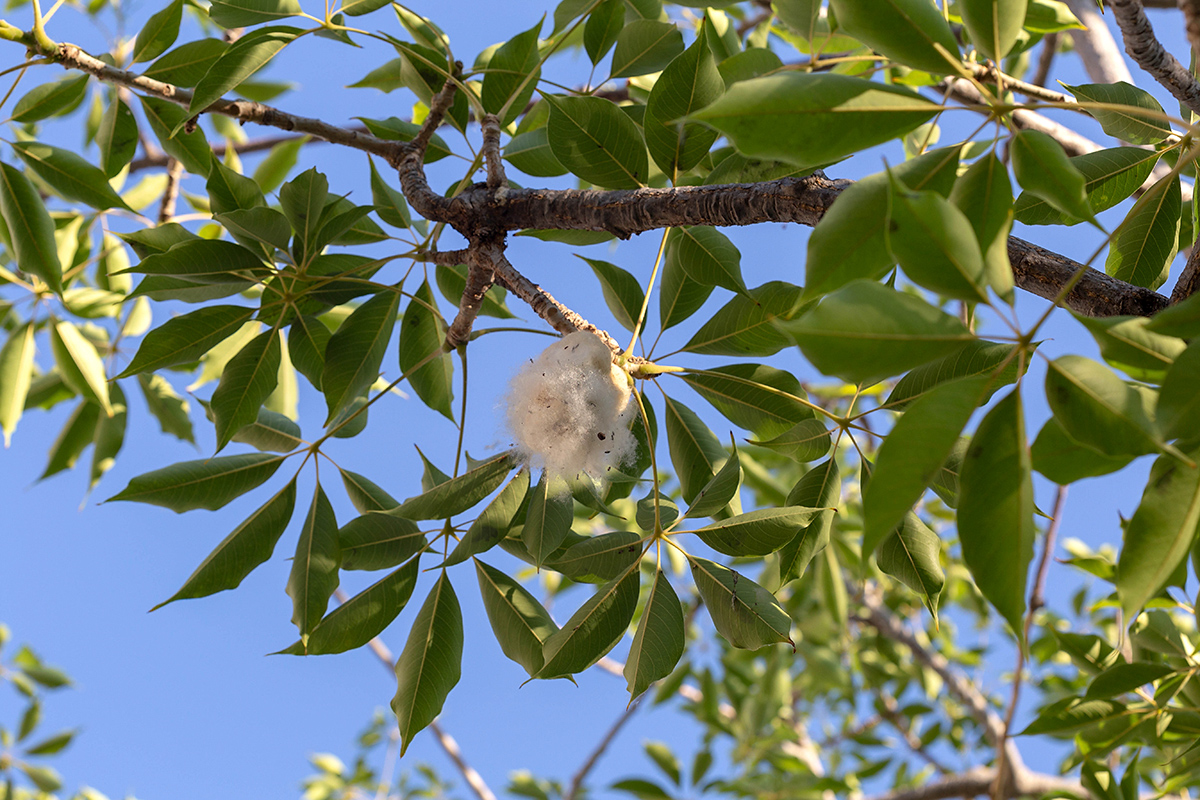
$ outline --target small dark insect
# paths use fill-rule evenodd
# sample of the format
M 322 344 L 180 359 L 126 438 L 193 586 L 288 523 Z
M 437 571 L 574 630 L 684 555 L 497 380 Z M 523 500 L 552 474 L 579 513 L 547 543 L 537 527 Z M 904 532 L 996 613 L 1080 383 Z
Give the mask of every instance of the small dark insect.
M 606 439 L 606 435 L 601 432 L 596 435 L 598 435 L 598 439 L 602 441 Z

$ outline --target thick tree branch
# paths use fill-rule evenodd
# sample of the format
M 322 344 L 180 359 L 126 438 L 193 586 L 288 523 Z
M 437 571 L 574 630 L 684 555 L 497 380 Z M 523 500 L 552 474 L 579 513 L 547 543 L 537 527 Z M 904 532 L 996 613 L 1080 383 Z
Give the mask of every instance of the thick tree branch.
M 997 771 L 993 769 L 977 769 L 958 775 L 945 777 L 916 788 L 899 790 L 869 798 L 867 800 L 944 800 L 958 797 L 967 798 L 988 794 L 996 779 Z M 1054 793 L 1061 793 L 1077 797 L 1085 798 L 1089 796 L 1082 785 L 1068 779 L 1043 774 L 1027 773 L 1020 782 L 1009 786 L 1003 797 L 1007 799 L 1024 796 L 1038 797 Z
M 1134 82 L 1120 49 L 1109 28 L 1093 0 L 1069 0 L 1070 9 L 1086 27 L 1082 30 L 1072 29 L 1070 33 L 1075 48 L 1091 81 L 1097 83 Z
M 1169 302 L 1167 298 L 1149 289 L 1132 285 L 1094 269 L 1087 268 L 1082 278 L 1069 293 L 1064 303 L 1066 308 L 1086 316 L 1099 317 L 1126 315 L 1151 316 L 1166 307 Z M 1052 301 L 1082 265 L 1017 237 L 1010 237 L 1008 251 L 1016 285 L 1025 290 Z
M 1200 61 L 1200 0 L 1178 0 L 1179 9 L 1183 12 L 1185 23 L 1185 32 L 1194 54 L 1195 60 Z
M 1155 36 L 1151 25 L 1145 13 L 1141 0 L 1111 0 L 1110 4 L 1124 40 L 1126 52 L 1176 98 L 1193 111 L 1200 114 L 1200 84 L 1180 62 L 1164 48 Z
M 1178 303 L 1194 294 L 1200 287 L 1200 238 L 1193 245 L 1185 266 L 1173 289 L 1170 300 L 1170 304 Z

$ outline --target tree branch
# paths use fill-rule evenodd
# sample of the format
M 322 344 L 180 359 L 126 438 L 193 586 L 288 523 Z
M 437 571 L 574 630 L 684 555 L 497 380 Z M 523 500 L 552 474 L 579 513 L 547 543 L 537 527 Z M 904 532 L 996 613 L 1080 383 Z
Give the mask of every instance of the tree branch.
M 1170 304 L 1178 303 L 1194 294 L 1200 287 L 1200 238 L 1193 245 L 1185 266 L 1173 289 L 1170 300 Z
M 1183 13 L 1185 21 L 1185 33 L 1193 50 L 1196 61 L 1200 61 L 1200 0 L 1178 0 L 1178 7 Z
M 1056 56 L 1059 39 L 1059 34 L 1055 33 L 1045 34 L 1039 54 L 1038 62 L 1030 82 L 1037 86 L 1044 86 L 1047 81 Z
M 958 797 L 967 798 L 987 794 L 996 780 L 997 771 L 993 769 L 977 769 L 961 774 L 942 778 L 919 787 L 894 791 L 866 799 L 871 800 L 941 800 Z M 1022 782 L 1016 785 L 1011 785 L 1003 796 L 1005 799 L 1026 796 L 1037 797 L 1054 793 L 1063 793 L 1083 798 L 1090 797 L 1082 785 L 1072 780 L 1043 774 L 1029 773 L 1023 777 Z
M 1182 103 L 1196 113 L 1200 113 L 1200 84 L 1176 58 L 1165 50 L 1154 34 L 1153 29 L 1145 13 L 1141 0 L 1111 0 L 1110 4 L 1124 40 L 1126 52 L 1145 70 Z
M 1107 24 L 1098 11 L 1094 0 L 1067 0 L 1072 13 L 1086 26 L 1084 30 L 1072 29 L 1070 33 L 1075 48 L 1091 81 L 1097 83 L 1134 82 L 1120 49 Z

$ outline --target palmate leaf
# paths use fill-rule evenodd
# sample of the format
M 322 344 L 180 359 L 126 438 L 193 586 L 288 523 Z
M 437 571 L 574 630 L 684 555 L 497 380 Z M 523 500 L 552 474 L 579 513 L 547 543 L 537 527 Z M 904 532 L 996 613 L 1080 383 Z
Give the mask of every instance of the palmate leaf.
M 703 371 L 679 373 L 680 377 L 732 422 L 762 438 L 770 438 L 783 433 L 802 420 L 814 418 L 812 408 L 799 401 L 808 397 L 797 379 L 791 373 L 763 364 L 732 364 Z
M 831 433 L 820 420 L 810 418 L 802 420 L 788 430 L 773 438 L 759 441 L 751 440 L 751 444 L 773 450 L 799 462 L 806 462 L 819 458 L 828 452 L 832 443 Z
M 99 405 L 107 416 L 112 413 L 104 365 L 94 345 L 68 320 L 60 320 L 51 327 L 51 342 L 56 364 L 66 383 L 78 394 Z
M 1200 467 L 1189 466 L 1173 456 L 1162 456 L 1154 462 L 1140 504 L 1125 528 L 1124 542 L 1117 566 L 1117 591 L 1126 619 L 1133 620 L 1148 601 L 1166 586 L 1172 574 L 1193 547 L 1200 515 Z M 1188 455 L 1194 461 L 1198 453 L 1193 452 Z
M 941 295 L 971 302 L 987 302 L 987 278 L 982 251 L 968 217 L 957 206 L 934 191 L 911 192 L 896 180 L 892 182 L 891 219 L 888 231 L 888 244 L 901 268 L 917 284 Z
M 480 98 L 486 112 L 498 114 L 505 105 L 508 109 L 499 124 L 505 126 L 522 112 L 532 95 L 541 75 L 538 65 L 538 36 L 543 23 L 540 19 L 536 25 L 512 38 L 499 47 L 489 60 L 480 91 Z
M 1163 449 L 1165 445 L 1146 408 L 1144 397 L 1103 365 L 1079 356 L 1063 356 L 1049 363 L 1046 379 L 1046 397 L 1055 416 L 1072 438 L 1111 456 L 1140 455 Z
M 383 290 L 355 309 L 329 339 L 324 352 L 324 367 L 321 383 L 328 407 L 326 426 L 355 398 L 372 385 L 378 377 L 380 368 L 394 328 L 400 295 L 399 291 Z
M 665 259 L 677 261 L 687 276 L 697 283 L 717 285 L 738 293 L 747 293 L 741 273 L 740 252 L 726 236 L 714 228 L 702 226 L 672 228 L 667 235 Z
M 677 121 L 715 101 L 724 91 L 724 83 L 715 63 L 703 28 L 694 43 L 668 64 L 654 85 L 647 100 L 643 126 L 649 151 L 659 168 L 669 177 L 691 169 L 706 155 L 716 138 L 716 133 L 703 125 Z
M 684 619 L 679 599 L 664 573 L 657 570 L 623 670 L 631 701 L 637 698 L 654 682 L 670 674 L 683 654 L 685 646 Z
M 1164 283 L 1177 250 L 1182 206 L 1180 183 L 1176 175 L 1168 174 L 1158 181 L 1141 197 L 1119 229 L 1105 262 L 1105 271 L 1112 276 L 1138 286 L 1155 289 Z
M 530 487 L 530 474 L 528 469 L 521 469 L 476 519 L 447 558 L 443 566 L 450 566 L 463 562 L 468 558 L 485 552 L 506 536 L 525 501 Z
M 210 19 L 225 28 L 238 28 L 273 21 L 300 14 L 302 10 L 297 0 L 214 0 L 209 11 Z
M 30 170 L 64 198 L 83 203 L 99 210 L 118 208 L 130 210 L 128 206 L 107 182 L 107 175 L 85 159 L 68 150 L 33 141 L 13 143 L 14 152 L 26 163 Z
M 349 570 L 375 570 L 392 568 L 404 562 L 427 546 L 427 539 L 414 522 L 379 511 L 369 511 L 351 520 L 339 529 L 337 536 L 342 553 L 342 568 Z
M 419 573 L 419 557 L 414 557 L 407 563 L 329 612 L 311 631 L 306 642 L 298 641 L 278 653 L 296 655 L 315 655 L 341 653 L 363 646 L 384 631 L 406 606 L 415 587 Z
M 121 378 L 144 372 L 152 372 L 167 367 L 194 362 L 214 346 L 240 330 L 253 314 L 254 309 L 237 306 L 217 305 L 204 307 L 172 319 L 147 334 L 130 364 L 116 378 Z
M 159 98 L 140 95 L 138 97 L 149 125 L 165 151 L 180 162 L 189 173 L 206 177 L 213 162 L 211 149 L 202 128 L 198 125 L 189 130 L 185 129 L 189 116 L 188 111 L 172 102 Z
M 357 473 L 346 470 L 339 470 L 347 494 L 352 503 L 360 513 L 365 514 L 371 511 L 381 511 L 395 508 L 399 503 L 384 490 L 369 479 Z
M 626 531 L 614 531 L 594 536 L 588 537 L 569 546 L 546 562 L 547 567 L 562 574 L 574 581 L 584 583 L 604 583 L 612 580 L 623 574 L 642 557 L 642 539 L 638 534 Z M 664 525 L 669 524 L 664 518 Z
M 633 616 L 639 593 L 639 571 L 633 567 L 623 575 L 604 585 L 575 612 L 564 625 L 544 640 L 544 664 L 536 677 L 543 679 L 565 677 L 581 672 L 591 666 L 616 645 L 625 632 Z
M 770 592 L 751 580 L 717 563 L 689 555 L 688 559 L 697 588 L 719 633 L 734 647 L 755 650 L 766 645 L 781 642 L 793 643 L 790 637 L 791 619 Z
M 1038 197 L 1060 212 L 1076 218 L 1095 222 L 1095 217 L 1086 197 L 1084 177 L 1066 155 L 1061 145 L 1047 134 L 1032 130 L 1022 130 L 1012 139 L 1011 154 L 1014 171 L 1018 182 L 1025 190 Z
M 32 320 L 15 329 L 9 336 L 0 352 L 0 429 L 3 433 L 5 448 L 9 446 L 11 436 L 23 412 L 31 383 L 35 349 L 34 344 L 35 327 Z
M 1124 468 L 1133 460 L 1134 456 L 1109 456 L 1094 448 L 1076 441 L 1069 436 L 1057 418 L 1051 417 L 1041 429 L 1031 447 L 1032 468 L 1058 485 L 1066 485 L 1085 478 L 1109 474 Z
M 1035 533 L 1033 495 L 1029 450 L 1026 443 L 1024 417 L 1019 391 L 1015 390 L 995 405 L 982 420 L 971 442 L 962 467 L 958 513 L 958 530 L 964 561 L 981 592 L 1009 623 L 1015 636 L 1025 646 L 1022 620 L 1026 606 L 1025 595 L 1029 562 L 1032 558 Z
M 178 36 L 183 10 L 183 0 L 173 0 L 165 8 L 151 15 L 142 27 L 135 41 L 130 62 L 135 63 L 153 60 L 167 50 L 174 42 Z
M 1100 123 L 1104 132 L 1117 139 L 1134 144 L 1157 144 L 1171 135 L 1171 126 L 1162 107 L 1148 92 L 1122 81 L 1112 83 L 1065 86 L 1079 102 L 1121 106 L 1125 108 L 1093 108 L 1086 111 Z
M 988 377 L 973 377 L 942 384 L 910 405 L 879 448 L 871 481 L 863 493 L 864 538 L 862 547 L 864 556 L 870 554 L 903 520 L 928 487 L 955 445 L 961 433 L 989 387 Z
M 1083 175 L 1090 208 L 1096 213 L 1106 210 L 1129 197 L 1144 183 L 1161 156 L 1157 152 L 1134 147 L 1116 147 L 1072 157 L 1069 162 Z M 1035 225 L 1057 224 L 1074 225 L 1083 220 L 1062 213 L 1032 192 L 1024 192 L 1018 197 L 1014 207 L 1016 219 L 1024 224 Z
M 1019 369 L 1028 366 L 1029 359 L 1009 358 L 1016 346 L 978 339 L 970 342 L 957 352 L 914 369 L 898 381 L 883 405 L 894 410 L 902 410 L 910 404 L 947 382 L 959 379 L 985 375 L 992 376 L 987 391 L 981 403 L 986 403 L 994 391 L 1017 380 Z M 994 374 L 1003 363 L 1005 367 L 1000 374 Z
M 1012 188 L 1006 167 L 993 152 L 979 159 L 956 181 L 949 200 L 968 218 L 983 256 L 985 282 L 1010 306 L 1014 301 L 1014 281 L 1006 244 L 1014 220 Z
M 429 283 L 425 280 L 404 312 L 399 341 L 399 366 L 418 396 L 427 405 L 453 421 L 452 398 L 453 363 L 449 354 L 441 352 L 445 334 L 446 324 L 436 309 Z M 416 366 L 431 357 L 422 367 Z
M 519 583 L 503 572 L 475 559 L 476 571 L 485 610 L 497 640 L 506 656 L 522 666 L 531 677 L 536 676 L 543 666 L 543 650 L 546 640 L 559 629 L 543 606 Z
M 72 413 L 56 438 L 49 452 L 47 464 L 39 480 L 43 480 L 64 470 L 73 468 L 79 457 L 86 448 L 93 443 L 95 432 L 100 415 L 100 408 L 94 403 L 83 399 Z
M 696 282 L 689 277 L 681 264 L 677 262 L 666 261 L 663 266 L 659 298 L 659 313 L 661 329 L 665 330 L 685 320 L 699 309 L 710 295 L 714 287 Z
M 138 476 L 130 480 L 126 488 L 106 501 L 134 501 L 163 506 L 179 513 L 196 509 L 216 510 L 268 480 L 283 462 L 284 456 L 261 453 L 245 454 L 182 462 Z
M 816 518 L 822 509 L 797 506 L 762 509 L 735 516 L 689 532 L 695 534 L 711 548 L 726 555 L 741 556 L 764 556 L 777 550 L 794 539 L 799 532 Z
M 734 83 L 723 96 L 688 118 L 709 124 L 730 138 L 743 155 L 811 166 L 828 163 L 909 132 L 938 112 L 935 104 L 908 89 L 838 74 L 787 72 Z
M 315 490 L 312 503 L 302 526 L 287 584 L 287 593 L 293 600 L 293 622 L 299 630 L 302 643 L 307 643 L 309 635 L 324 615 L 330 598 L 339 584 L 338 571 L 341 559 L 337 522 L 333 508 L 319 483 Z
M 94 433 L 92 458 L 88 489 L 89 493 L 95 487 L 104 474 L 112 468 L 124 442 L 127 418 L 127 402 L 120 384 L 113 382 L 109 390 L 112 415 L 99 415 Z
M 448 577 L 444 571 L 431 590 L 413 623 L 408 639 L 395 667 L 398 684 L 397 693 L 390 704 L 398 720 L 401 740 L 401 756 L 406 751 L 414 736 L 430 724 L 440 712 L 446 698 L 461 677 L 461 663 L 464 638 L 461 608 Z
M 757 357 L 773 355 L 789 344 L 788 336 L 778 328 L 776 324 L 792 320 L 799 311 L 801 288 L 782 281 L 772 281 L 750 290 L 746 296 L 738 295 L 714 314 L 684 346 L 683 351 L 700 354 Z
M 229 44 L 219 38 L 206 38 L 185 43 L 171 50 L 154 61 L 143 73 L 147 77 L 185 87 L 193 87 L 206 73 L 209 68 L 228 48 Z
M 550 147 L 556 159 L 574 175 L 599 187 L 614 189 L 631 189 L 640 187 L 648 177 L 648 160 L 642 135 L 635 123 L 609 100 L 593 97 L 557 97 L 547 95 L 546 99 L 551 108 L 547 131 Z
M 113 178 L 131 160 L 136 151 L 138 140 L 138 129 L 136 120 L 128 106 L 118 97 L 113 97 L 103 115 L 95 139 L 100 152 L 98 164 L 106 178 Z
M 521 539 L 539 569 L 550 554 L 556 551 L 570 532 L 573 519 L 574 500 L 560 481 L 550 479 L 545 472 L 531 491 Z
M 217 592 L 236 588 L 253 570 L 270 558 L 278 540 L 286 528 L 293 514 L 296 494 L 296 483 L 294 479 L 230 533 L 201 563 L 178 591 L 151 610 L 155 610 L 177 600 L 207 596 Z
M 736 445 L 731 439 L 731 452 L 724 464 L 696 496 L 688 508 L 685 517 L 694 519 L 715 515 L 728 506 L 740 489 L 742 480 L 742 471 Z
M 225 365 L 219 383 L 211 398 L 211 406 L 214 417 L 217 437 L 217 451 L 221 450 L 241 428 L 256 422 L 262 404 L 276 388 L 281 360 L 280 332 L 276 327 L 256 336 Z
M 464 474 L 436 486 L 418 496 L 406 500 L 392 510 L 393 515 L 412 520 L 444 519 L 467 510 L 477 504 L 498 487 L 515 465 L 511 454 L 506 453 L 487 460 Z
M 959 52 L 958 45 L 948 23 L 935 6 L 924 0 L 831 0 L 831 9 L 836 15 L 839 26 L 848 34 L 878 52 L 907 66 L 935 74 L 946 74 L 958 62 Z M 1018 32 L 1024 15 L 1016 21 Z
M 1096 318 L 1076 315 L 1076 319 L 1092 334 L 1105 361 L 1138 380 L 1161 384 L 1167 372 L 1177 357 L 1183 353 L 1187 345 L 1182 339 L 1161 334 L 1149 329 L 1150 318 L 1122 316 Z
M 77 107 L 82 101 L 86 92 L 89 75 L 80 75 L 41 84 L 32 89 L 19 100 L 13 108 L 12 121 L 24 123 L 37 121 L 66 112 Z
M 633 331 L 638 319 L 645 297 L 644 291 L 635 277 L 624 269 L 605 261 L 587 258 L 576 254 L 589 265 L 600 283 L 602 292 L 607 305 L 619 324 L 628 330 Z
M 681 491 L 685 501 L 691 503 L 699 493 L 711 480 L 729 456 L 717 438 L 691 409 L 674 399 L 664 396 L 667 436 L 672 461 L 681 484 Z
M 909 511 L 900 526 L 884 539 L 878 549 L 876 556 L 879 567 L 883 572 L 896 578 L 910 588 L 922 595 L 923 601 L 936 621 L 938 614 L 938 601 L 946 579 L 940 563 L 940 541 L 936 533 L 914 514 Z
M 23 271 L 39 277 L 56 293 L 62 292 L 62 266 L 59 260 L 54 235 L 55 227 L 37 190 L 25 175 L 7 163 L 0 163 L 0 212 L 8 232 L 9 244 L 19 268 Z
M 816 518 L 797 533 L 792 540 L 779 550 L 778 565 L 781 586 L 801 576 L 814 556 L 828 545 L 833 523 L 841 497 L 841 478 L 836 458 L 830 458 L 813 467 L 803 475 L 787 496 L 785 504 L 820 509 Z
M 963 0 L 959 9 L 972 42 L 991 60 L 998 62 L 1005 57 L 1017 41 L 1026 19 L 1028 6 L 1027 0 Z
M 684 50 L 682 33 L 675 24 L 651 19 L 637 19 L 625 25 L 617 35 L 610 78 L 632 77 L 661 71 Z

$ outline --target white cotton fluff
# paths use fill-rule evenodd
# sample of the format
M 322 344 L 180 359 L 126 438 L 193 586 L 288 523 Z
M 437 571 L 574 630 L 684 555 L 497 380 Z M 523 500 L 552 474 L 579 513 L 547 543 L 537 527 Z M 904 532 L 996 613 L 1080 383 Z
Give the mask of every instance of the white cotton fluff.
M 573 477 L 581 472 L 601 480 L 610 468 L 617 468 L 633 452 L 635 440 L 629 429 L 631 380 L 628 374 L 612 361 L 612 352 L 597 335 L 586 331 L 577 331 L 562 338 L 543 351 L 538 358 L 521 368 L 511 381 L 507 401 L 507 422 L 518 452 L 534 467 L 543 467 L 549 477 Z

